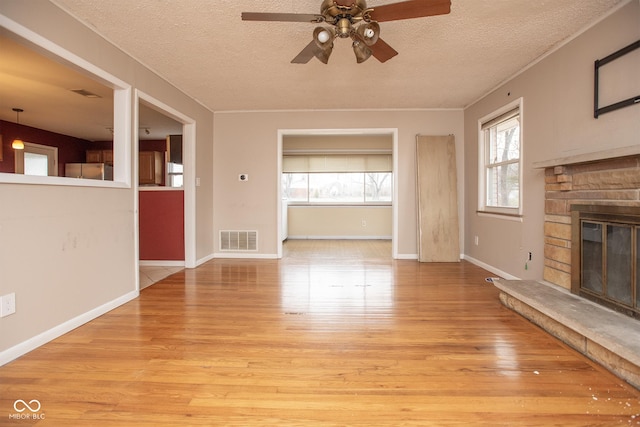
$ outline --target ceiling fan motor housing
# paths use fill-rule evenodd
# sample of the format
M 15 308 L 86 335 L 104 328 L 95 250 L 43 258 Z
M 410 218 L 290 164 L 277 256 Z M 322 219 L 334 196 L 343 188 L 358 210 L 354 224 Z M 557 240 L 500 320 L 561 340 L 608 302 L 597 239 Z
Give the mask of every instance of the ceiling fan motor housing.
M 362 13 L 367 9 L 366 0 L 324 0 L 321 5 L 321 13 L 325 18 L 326 21 L 330 23 L 337 23 L 337 18 L 348 17 L 346 18 L 360 17 L 361 20 Z

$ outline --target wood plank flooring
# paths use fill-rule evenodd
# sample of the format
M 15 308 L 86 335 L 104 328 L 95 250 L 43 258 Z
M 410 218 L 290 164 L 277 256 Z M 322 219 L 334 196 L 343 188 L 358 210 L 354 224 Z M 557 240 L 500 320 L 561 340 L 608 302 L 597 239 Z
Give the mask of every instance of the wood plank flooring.
M 0 425 L 103 426 L 587 426 L 640 426 L 640 392 L 499 304 L 497 290 L 483 279 L 491 274 L 467 262 L 447 264 L 421 264 L 415 261 L 393 261 L 385 249 L 363 258 L 345 249 L 322 251 L 328 242 L 299 242 L 309 253 L 291 251 L 283 260 L 214 260 L 196 269 L 181 271 L 142 291 L 139 298 L 0 368 Z M 40 401 L 42 421 L 10 419 L 17 399 Z

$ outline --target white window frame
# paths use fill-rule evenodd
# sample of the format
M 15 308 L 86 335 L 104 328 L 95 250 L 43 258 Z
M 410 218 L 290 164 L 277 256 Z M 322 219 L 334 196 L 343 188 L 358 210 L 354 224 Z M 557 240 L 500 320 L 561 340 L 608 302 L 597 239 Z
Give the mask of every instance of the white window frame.
M 521 220 L 523 213 L 523 155 L 524 151 L 523 124 L 523 98 L 518 99 L 483 117 L 478 122 L 478 144 L 479 148 L 478 165 L 478 214 L 485 214 Z M 483 126 L 516 109 L 517 109 L 519 118 L 519 139 L 520 143 L 519 152 L 519 157 L 517 161 L 519 174 L 518 178 L 519 182 L 518 187 L 518 207 L 516 208 L 491 206 L 487 205 L 487 171 L 490 165 L 488 161 L 489 144 L 490 140 L 486 137 L 487 131 L 483 130 Z M 499 121 L 494 124 L 499 124 Z
M 24 153 L 30 153 L 48 156 L 47 157 L 48 161 L 48 176 L 58 176 L 58 147 L 49 146 L 27 142 L 24 142 L 24 149 L 20 150 L 15 150 L 15 172 L 18 174 L 24 174 L 24 170 L 25 166 L 24 161 Z

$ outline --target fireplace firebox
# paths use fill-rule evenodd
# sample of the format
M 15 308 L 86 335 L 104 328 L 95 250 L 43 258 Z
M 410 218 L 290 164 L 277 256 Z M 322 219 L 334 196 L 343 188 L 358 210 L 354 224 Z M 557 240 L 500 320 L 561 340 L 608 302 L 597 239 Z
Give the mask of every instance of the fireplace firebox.
M 623 313 L 640 320 L 640 208 L 635 206 L 601 205 L 571 205 L 572 221 L 572 259 L 571 292 Z

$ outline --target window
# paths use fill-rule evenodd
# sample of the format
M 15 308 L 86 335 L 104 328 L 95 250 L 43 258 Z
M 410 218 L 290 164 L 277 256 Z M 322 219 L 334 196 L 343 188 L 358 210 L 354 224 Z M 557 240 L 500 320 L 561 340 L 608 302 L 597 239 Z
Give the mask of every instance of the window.
M 522 101 L 518 100 L 480 121 L 480 133 L 479 137 L 480 147 L 480 178 L 479 211 L 483 212 L 512 215 L 522 215 L 522 199 L 521 183 L 522 171 L 522 113 Z
M 362 155 L 305 155 L 285 156 L 282 180 L 282 195 L 292 203 L 327 204 L 391 204 L 393 191 L 391 165 L 391 155 L 362 154 Z
M 57 163 L 58 165 L 58 149 L 54 147 L 25 142 L 24 149 L 15 151 L 15 167 L 16 173 L 21 174 L 35 176 L 58 176 Z
M 282 183 L 283 187 L 283 196 L 291 202 L 318 204 L 356 204 L 379 203 L 389 204 L 392 200 L 392 173 L 370 173 L 348 172 L 346 173 L 283 173 Z
M 181 164 L 169 162 L 167 165 L 167 173 L 168 179 L 166 184 L 167 186 L 176 188 L 183 187 L 184 183 L 184 178 L 183 180 L 184 172 L 183 165 Z

